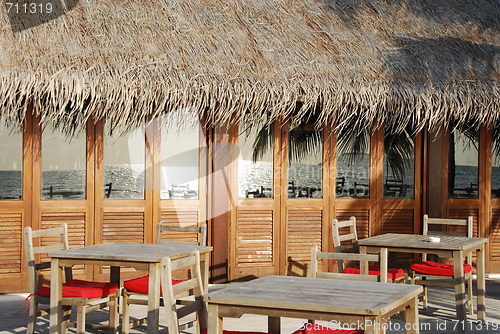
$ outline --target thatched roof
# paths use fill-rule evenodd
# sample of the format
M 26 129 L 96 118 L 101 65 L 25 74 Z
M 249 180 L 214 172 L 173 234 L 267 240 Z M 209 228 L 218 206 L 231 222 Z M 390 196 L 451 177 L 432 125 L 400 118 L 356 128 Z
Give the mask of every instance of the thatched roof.
M 6 5 L 0 8 L 0 92 L 1 118 L 9 122 L 20 122 L 31 104 L 42 120 L 67 129 L 82 126 L 91 115 L 96 120 L 107 118 L 112 124 L 133 126 L 149 115 L 155 115 L 192 105 L 213 125 L 229 124 L 242 119 L 253 121 L 267 115 L 269 120 L 290 117 L 300 119 L 312 110 L 320 111 L 318 123 L 342 124 L 353 117 L 362 125 L 383 120 L 402 126 L 411 121 L 422 127 L 438 128 L 453 119 L 490 125 L 500 120 L 500 1 L 444 0 L 234 0 L 39 0 L 41 4 L 52 3 L 53 11 L 49 14 L 32 14 L 17 14 Z

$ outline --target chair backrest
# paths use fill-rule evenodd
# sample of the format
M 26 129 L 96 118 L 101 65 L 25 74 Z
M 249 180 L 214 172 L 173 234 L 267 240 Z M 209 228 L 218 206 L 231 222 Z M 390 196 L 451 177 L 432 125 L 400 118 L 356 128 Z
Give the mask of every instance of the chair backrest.
M 179 334 L 180 331 L 185 329 L 193 321 L 191 316 L 189 321 L 181 323 L 181 319 L 193 313 L 196 313 L 196 320 L 198 321 L 197 334 L 200 334 L 200 319 L 207 310 L 202 298 L 203 284 L 201 276 L 200 261 L 200 255 L 198 250 L 194 250 L 189 256 L 173 260 L 168 257 L 163 258 L 161 264 L 162 285 L 164 308 L 167 313 L 167 322 L 169 330 L 169 334 Z M 172 271 L 188 269 L 190 273 L 190 278 L 174 285 Z M 182 306 L 178 305 L 177 300 L 182 297 L 184 297 L 192 290 L 194 293 L 194 300 L 182 302 Z
M 311 267 L 310 276 L 318 278 L 327 278 L 351 280 L 387 282 L 387 249 L 382 249 L 380 253 L 376 254 L 343 253 L 319 252 L 317 245 L 311 247 Z M 343 268 L 337 273 L 319 271 L 319 260 L 353 261 L 357 261 L 360 265 L 360 274 L 348 274 L 343 272 Z M 369 275 L 369 262 L 377 262 L 380 266 L 380 275 Z
M 162 236 L 164 232 L 169 232 L 174 234 L 179 233 L 193 234 L 197 234 L 198 240 L 198 246 L 207 246 L 207 224 L 203 223 L 199 226 L 185 226 L 169 225 L 161 221 L 157 222 L 157 223 L 156 243 L 162 243 L 163 241 Z
M 474 217 L 470 216 L 466 219 L 453 219 L 433 218 L 429 218 L 428 215 L 424 215 L 423 224 L 423 235 L 442 236 L 458 236 L 473 237 L 473 218 Z M 438 226 L 441 228 L 438 230 L 430 229 L 431 226 Z
M 452 236 L 473 237 L 473 217 L 471 216 L 467 217 L 467 219 L 455 219 L 433 218 L 429 218 L 427 214 L 423 218 L 423 235 L 436 236 Z M 470 255 L 467 258 L 467 262 L 471 265 L 472 260 Z M 425 261 L 427 258 L 427 254 L 423 254 L 423 260 Z M 439 229 L 433 229 L 433 226 L 439 227 Z
M 58 227 L 38 230 L 34 230 L 30 227 L 25 227 L 24 234 L 25 254 L 31 294 L 38 292 L 38 279 L 37 271 L 50 268 L 50 262 L 36 262 L 36 255 L 67 249 L 69 248 L 67 224 L 63 223 Z M 65 272 L 67 281 L 72 279 L 71 274 L 71 268 L 66 268 Z M 42 244 L 42 238 L 44 238 L 43 242 Z
M 337 253 L 358 253 L 359 249 L 358 242 L 357 244 L 358 239 L 356 227 L 356 218 L 352 215 L 348 221 L 339 221 L 336 219 L 332 219 L 332 237 L 334 245 L 334 251 Z M 342 260 L 337 261 L 339 268 L 339 272 L 341 267 L 343 268 L 344 264 Z M 340 235 L 341 229 L 348 228 L 348 232 L 344 234 Z M 348 244 L 349 248 L 345 248 L 345 244 Z

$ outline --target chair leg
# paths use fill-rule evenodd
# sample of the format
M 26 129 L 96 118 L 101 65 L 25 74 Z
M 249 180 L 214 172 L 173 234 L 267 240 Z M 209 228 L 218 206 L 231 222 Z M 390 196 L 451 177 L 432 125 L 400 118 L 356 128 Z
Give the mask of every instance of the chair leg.
M 79 334 L 84 334 L 85 332 L 85 323 L 86 319 L 85 308 L 84 306 L 77 306 L 77 326 L 76 333 Z
M 62 307 L 63 317 L 61 327 L 62 333 L 64 333 L 66 334 L 69 326 L 70 325 L 72 308 L 71 306 L 64 306 Z
M 468 293 L 468 299 L 467 303 L 468 305 L 468 309 L 469 315 L 474 315 L 473 298 L 473 290 L 472 281 L 472 277 L 471 273 L 468 277 L 467 281 Z
M 32 296 L 29 301 L 29 317 L 27 329 L 27 334 L 33 334 L 35 329 L 35 325 L 38 311 L 38 306 L 36 302 L 35 301 L 35 297 L 37 296 Z
M 118 333 L 119 318 L 118 317 L 118 306 L 119 296 L 118 292 L 114 294 L 116 295 L 110 296 L 110 301 L 108 302 L 109 308 L 110 317 L 109 318 L 110 334 L 114 334 Z
M 122 315 L 122 333 L 125 334 L 129 334 L 130 325 L 129 327 L 130 318 L 129 299 L 128 294 L 124 291 L 122 295 L 123 296 Z
M 427 297 L 428 291 L 427 286 L 424 285 L 423 288 L 423 301 L 422 299 L 423 305 L 423 309 L 426 310 L 428 306 L 427 300 L 428 296 Z

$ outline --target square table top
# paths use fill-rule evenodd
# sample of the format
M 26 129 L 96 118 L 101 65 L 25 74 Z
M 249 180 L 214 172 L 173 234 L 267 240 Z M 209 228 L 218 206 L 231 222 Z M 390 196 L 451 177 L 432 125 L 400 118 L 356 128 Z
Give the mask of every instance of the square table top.
M 247 306 L 305 311 L 316 311 L 326 313 L 331 313 L 363 315 L 382 315 L 387 313 L 422 292 L 422 287 L 418 285 L 411 285 L 331 279 L 304 277 L 282 276 L 267 276 L 247 282 L 241 283 L 210 293 L 205 296 L 209 304 L 213 303 L 226 305 Z
M 168 256 L 172 258 L 177 258 L 187 256 L 196 248 L 202 253 L 208 252 L 212 250 L 212 246 L 199 246 L 192 242 L 170 241 L 159 244 L 139 243 L 109 243 L 101 244 L 47 253 L 49 257 L 64 259 L 78 259 L 97 260 L 120 261 L 129 261 L 151 263 L 161 262 L 161 259 Z
M 390 247 L 401 248 L 429 249 L 436 250 L 443 250 L 458 251 L 472 248 L 488 242 L 488 238 L 475 238 L 455 236 L 440 236 L 440 242 L 432 242 L 428 241 L 429 235 L 402 234 L 390 233 L 384 234 L 358 240 L 358 244 L 361 246 Z

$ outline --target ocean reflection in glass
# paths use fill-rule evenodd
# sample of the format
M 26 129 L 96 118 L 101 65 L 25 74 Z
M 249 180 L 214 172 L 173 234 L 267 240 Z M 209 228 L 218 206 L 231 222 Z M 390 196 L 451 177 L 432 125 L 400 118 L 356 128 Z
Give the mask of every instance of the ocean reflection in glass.
M 338 133 L 336 149 L 337 154 L 336 165 L 336 196 L 339 198 L 369 198 L 370 193 L 369 189 L 370 177 L 370 137 L 369 126 L 358 130 L 354 125 L 351 127 L 347 127 Z
M 478 198 L 478 170 L 479 154 L 478 150 L 479 144 L 479 131 L 477 127 L 470 127 L 462 131 L 456 129 L 450 132 L 449 149 L 449 166 L 448 189 L 450 198 Z
M 239 131 L 238 144 L 239 148 L 238 165 L 238 194 L 239 198 L 273 198 L 273 151 L 274 136 L 273 125 L 253 126 L 239 125 Z
M 387 128 L 384 134 L 384 183 L 383 194 L 384 198 L 414 198 L 414 159 L 415 147 L 411 129 L 409 127 L 400 133 L 391 133 Z
M 322 166 L 323 144 L 323 131 L 317 130 L 312 122 L 308 122 L 295 127 L 291 127 L 289 133 L 289 159 L 288 182 L 288 198 L 322 198 L 322 182 L 323 170 Z
M 86 199 L 86 135 L 85 131 L 81 131 L 71 136 L 66 135 L 51 126 L 46 126 L 42 132 L 42 182 L 41 199 L 46 200 L 75 199 Z
M 197 113 L 191 109 L 187 109 L 168 113 L 160 118 L 161 130 L 161 150 L 160 175 L 161 199 L 198 199 L 199 195 L 200 147 L 200 133 L 202 130 Z
M 145 125 L 138 128 L 125 134 L 119 133 L 114 133 L 110 134 L 108 125 L 106 125 L 104 136 L 104 198 L 111 199 L 144 199 L 145 180 L 144 176 L 145 170 Z
M 22 177 L 23 155 L 23 138 L 22 131 L 18 129 L 7 127 L 2 121 L 0 124 L 0 200 L 18 200 L 22 199 Z

